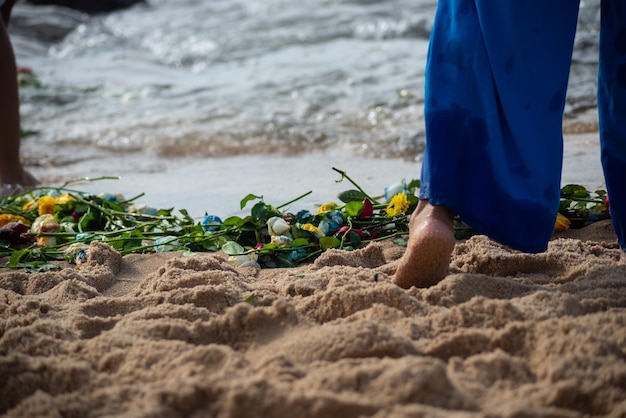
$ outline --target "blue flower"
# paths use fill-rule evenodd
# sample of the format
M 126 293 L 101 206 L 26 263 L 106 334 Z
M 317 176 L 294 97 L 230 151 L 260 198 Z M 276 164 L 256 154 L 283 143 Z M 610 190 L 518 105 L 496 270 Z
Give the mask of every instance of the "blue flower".
M 306 223 L 308 219 L 309 219 L 313 216 L 310 211 L 306 210 L 300 210 L 296 215 L 297 219 L 303 223 Z
M 335 211 L 328 212 L 326 215 L 326 220 L 328 221 L 329 225 L 330 232 L 336 232 L 342 225 L 343 227 L 343 216 L 340 210 L 333 210 Z
M 343 224 L 343 217 L 341 211 L 337 210 L 333 210 L 335 211 L 327 212 L 319 223 L 318 228 L 323 231 L 325 235 L 329 235 L 335 233 Z
M 307 255 L 306 250 L 302 249 L 298 249 L 292 251 L 288 253 L 287 258 L 291 261 L 296 261 L 306 256 Z
M 202 222 L 202 226 L 205 231 L 217 231 L 220 229 L 220 225 L 223 223 L 221 219 L 217 216 L 213 215 L 209 215 L 205 212 L 205 216 Z

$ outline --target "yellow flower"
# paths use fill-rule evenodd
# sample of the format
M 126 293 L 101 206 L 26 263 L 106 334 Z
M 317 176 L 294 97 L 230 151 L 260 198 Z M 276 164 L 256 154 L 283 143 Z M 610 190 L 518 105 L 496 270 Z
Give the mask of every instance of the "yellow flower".
M 338 206 L 336 203 L 332 202 L 327 202 L 320 206 L 316 213 L 317 214 L 326 213 L 324 212 L 329 212 L 336 209 Z
M 25 218 L 21 216 L 12 214 L 0 214 L 0 227 L 4 226 L 7 224 L 11 222 L 20 222 L 25 225 L 29 226 L 30 222 Z
M 69 203 L 74 201 L 74 198 L 68 194 L 66 193 L 59 196 L 55 199 L 55 203 L 61 205 Z
M 313 233 L 317 238 L 321 238 L 325 236 L 324 232 L 319 228 L 313 225 L 313 224 L 308 223 L 306 224 L 301 225 L 301 228 L 306 231 Z
M 53 197 L 49 196 L 43 196 L 39 198 L 37 202 L 38 206 L 38 211 L 39 215 L 50 214 L 54 214 L 54 210 L 55 200 Z
M 570 226 L 571 222 L 570 219 L 569 219 L 560 213 L 557 213 L 557 215 L 554 228 L 554 232 L 563 232 L 568 230 Z
M 22 209 L 25 211 L 27 211 L 32 208 L 32 207 L 36 205 L 37 201 L 38 200 L 31 200 L 25 204 L 24 205 Z
M 409 202 L 407 196 L 404 192 L 401 192 L 392 197 L 390 202 L 385 210 L 388 216 L 395 216 L 399 214 L 404 213 L 408 210 L 409 206 Z

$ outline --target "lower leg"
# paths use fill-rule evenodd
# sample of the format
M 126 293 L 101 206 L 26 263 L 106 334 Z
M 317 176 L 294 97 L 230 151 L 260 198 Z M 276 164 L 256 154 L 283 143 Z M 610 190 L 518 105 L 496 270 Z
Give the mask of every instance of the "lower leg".
M 456 243 L 453 225 L 453 215 L 450 209 L 443 206 L 432 206 L 428 200 L 421 200 L 411 218 L 409 228 L 409 239 L 406 251 L 401 260 L 393 280 L 394 283 L 403 288 L 418 287 L 429 287 L 439 282 L 448 274 L 450 257 Z
M 17 81 L 17 74 L 15 58 L 8 34 L 4 23 L 0 19 L 0 89 L 1 93 L 0 98 L 0 150 L 0 187 L 4 185 L 14 185 L 31 186 L 37 183 L 34 177 L 23 169 L 20 159 L 20 128 L 19 97 Z

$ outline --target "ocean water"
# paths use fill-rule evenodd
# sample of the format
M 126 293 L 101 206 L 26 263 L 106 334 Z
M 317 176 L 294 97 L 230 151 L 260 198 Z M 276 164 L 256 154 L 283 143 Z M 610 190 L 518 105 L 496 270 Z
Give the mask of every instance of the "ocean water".
M 21 88 L 22 129 L 36 132 L 23 140 L 22 152 L 27 165 L 46 182 L 60 182 L 76 175 L 122 175 L 171 171 L 180 166 L 243 156 L 305 156 L 312 153 L 329 153 L 337 157 L 418 162 L 424 145 L 423 84 L 429 33 L 435 12 L 437 0 L 147 0 L 146 4 L 118 12 L 92 17 L 62 8 L 17 4 L 10 29 L 19 66 L 31 67 L 40 85 Z M 593 130 L 595 126 L 595 75 L 597 64 L 598 1 L 583 1 L 565 118 L 572 130 Z

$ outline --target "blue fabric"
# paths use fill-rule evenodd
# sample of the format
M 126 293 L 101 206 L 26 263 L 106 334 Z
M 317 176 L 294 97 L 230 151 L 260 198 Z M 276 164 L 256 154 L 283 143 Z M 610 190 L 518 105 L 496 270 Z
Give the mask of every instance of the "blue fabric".
M 598 107 L 600 126 L 601 156 L 607 188 L 611 203 L 610 207 L 613 225 L 621 248 L 626 250 L 626 3 L 622 0 L 602 0 L 600 48 L 598 83 Z
M 579 7 L 576 0 L 439 0 L 435 19 L 426 70 L 425 113 L 427 140 L 421 178 L 420 198 L 430 200 L 431 204 L 449 206 L 465 221 L 480 232 L 514 248 L 528 252 L 544 251 L 552 233 L 559 202 L 563 150 L 562 119 Z M 606 183 L 610 193 L 618 193 L 607 184 L 622 188 L 620 198 L 624 198 L 626 128 L 619 124 L 619 115 L 625 113 L 609 104 L 612 123 L 605 127 L 612 133 L 603 135 L 603 155 L 617 155 L 616 160 L 607 156 L 609 176 L 617 180 Z M 613 86 L 620 78 L 615 68 L 622 62 L 603 61 L 603 67 L 614 75 L 606 78 L 606 90 L 614 91 Z M 624 30 L 613 28 L 603 23 L 603 31 L 612 33 Z M 621 0 L 605 0 L 616 10 Z M 619 18 L 611 17 L 612 26 L 619 26 Z M 626 207 L 626 202 L 614 205 Z M 624 101 L 626 96 L 622 93 L 619 97 Z M 610 103 L 617 103 L 613 95 Z

